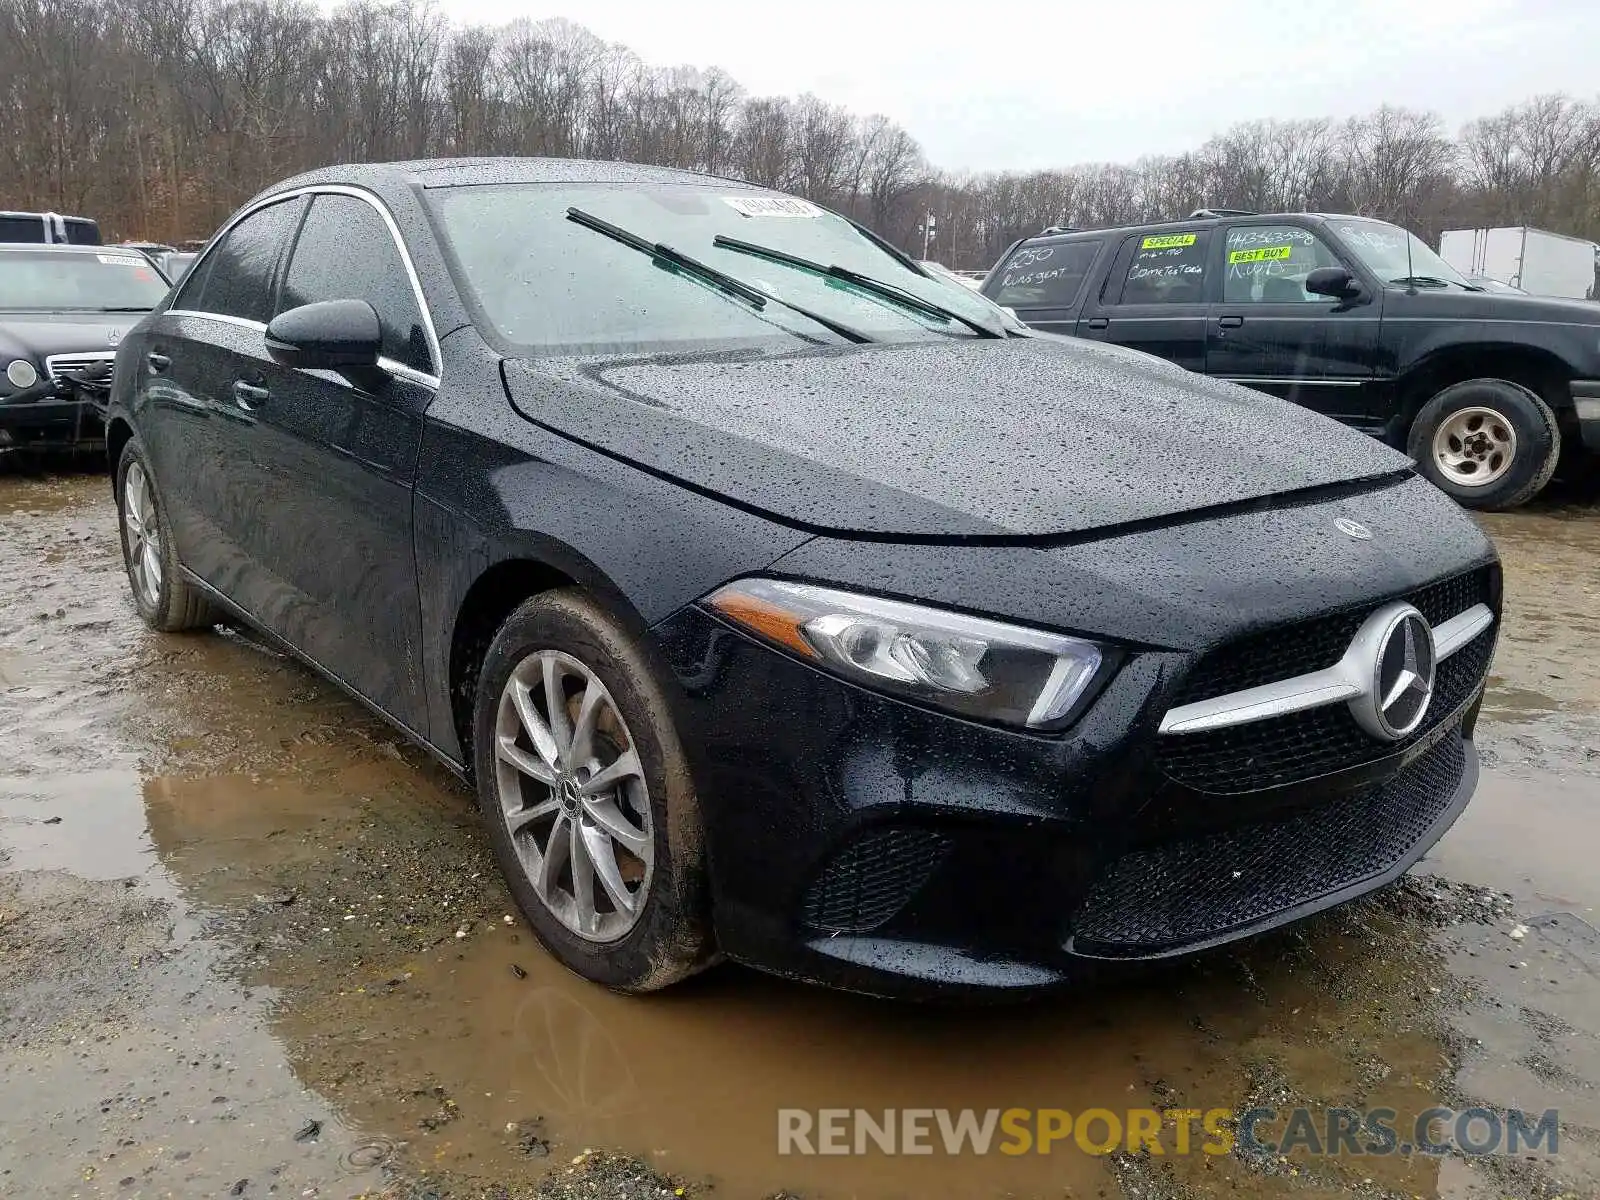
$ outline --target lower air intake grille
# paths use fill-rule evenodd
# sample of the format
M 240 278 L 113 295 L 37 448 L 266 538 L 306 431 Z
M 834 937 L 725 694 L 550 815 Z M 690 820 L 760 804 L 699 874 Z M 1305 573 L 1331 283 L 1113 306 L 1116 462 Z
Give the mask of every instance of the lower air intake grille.
M 882 925 L 903 908 L 945 857 L 949 844 L 943 835 L 930 831 L 905 828 L 882 828 L 864 834 L 831 859 L 809 887 L 802 902 L 802 920 L 811 928 L 828 932 L 864 933 Z
M 1098 881 L 1071 922 L 1076 942 L 1086 951 L 1140 953 L 1206 940 L 1374 877 L 1404 859 L 1448 808 L 1465 768 L 1465 743 L 1455 731 L 1384 786 L 1364 794 L 1332 801 L 1290 817 L 1134 851 L 1117 860 Z

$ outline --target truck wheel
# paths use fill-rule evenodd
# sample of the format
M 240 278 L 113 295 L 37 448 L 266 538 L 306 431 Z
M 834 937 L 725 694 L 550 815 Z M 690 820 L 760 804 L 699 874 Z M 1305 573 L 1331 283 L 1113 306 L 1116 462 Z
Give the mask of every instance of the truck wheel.
M 1561 448 L 1560 433 L 1552 409 L 1535 393 L 1524 386 L 1504 379 L 1480 378 L 1457 383 L 1440 391 L 1423 407 L 1412 425 L 1407 448 L 1425 477 L 1468 508 L 1488 511 L 1509 510 L 1530 501 L 1545 486 L 1556 468 Z

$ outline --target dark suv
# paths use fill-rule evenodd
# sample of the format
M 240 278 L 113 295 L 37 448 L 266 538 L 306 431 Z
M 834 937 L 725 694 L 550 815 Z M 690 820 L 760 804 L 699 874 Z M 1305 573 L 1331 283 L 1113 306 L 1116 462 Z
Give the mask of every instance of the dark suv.
M 1510 509 L 1531 499 L 1553 475 L 1565 445 L 1570 463 L 1600 449 L 1600 304 L 1488 292 L 1466 280 L 1412 233 L 1379 220 L 1326 214 L 1255 214 L 1201 210 L 1184 221 L 1093 231 L 1050 230 L 1012 245 L 984 282 L 982 293 L 1039 329 L 1128 346 L 1311 407 L 1408 451 L 1431 480 L 1464 504 L 1481 509 Z

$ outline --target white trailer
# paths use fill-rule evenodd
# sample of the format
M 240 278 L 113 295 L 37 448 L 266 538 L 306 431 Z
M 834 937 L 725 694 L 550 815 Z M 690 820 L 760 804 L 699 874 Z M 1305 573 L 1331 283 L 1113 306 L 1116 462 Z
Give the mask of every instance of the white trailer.
M 1440 256 L 1464 275 L 1491 278 L 1533 294 L 1595 300 L 1600 298 L 1600 244 L 1527 226 L 1448 230 L 1441 237 Z

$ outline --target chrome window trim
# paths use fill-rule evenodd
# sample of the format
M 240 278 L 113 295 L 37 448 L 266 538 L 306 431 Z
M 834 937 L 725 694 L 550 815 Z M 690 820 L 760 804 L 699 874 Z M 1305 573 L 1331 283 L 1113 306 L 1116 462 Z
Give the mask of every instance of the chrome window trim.
M 1358 647 L 1354 643 L 1337 664 L 1320 670 L 1169 709 L 1160 723 L 1159 733 L 1177 735 L 1213 731 L 1349 701 L 1367 693 L 1371 664 L 1354 653 Z M 1455 653 L 1493 624 L 1495 618 L 1487 604 L 1478 603 L 1433 628 L 1436 663 Z
M 186 272 L 183 283 L 200 278 L 199 270 L 236 225 L 262 209 L 307 195 L 346 195 L 362 200 L 373 208 L 384 222 L 399 253 L 422 317 L 430 358 L 436 369 L 442 371 L 442 354 L 436 328 L 420 282 L 420 277 L 396 221 L 381 199 L 367 190 L 349 184 L 312 184 L 266 196 L 235 214 L 216 234 Z M 227 315 L 192 309 L 173 308 L 166 311 L 175 315 L 200 316 L 246 327 L 266 329 L 261 323 Z M 411 378 L 437 386 L 439 376 L 396 363 Z

